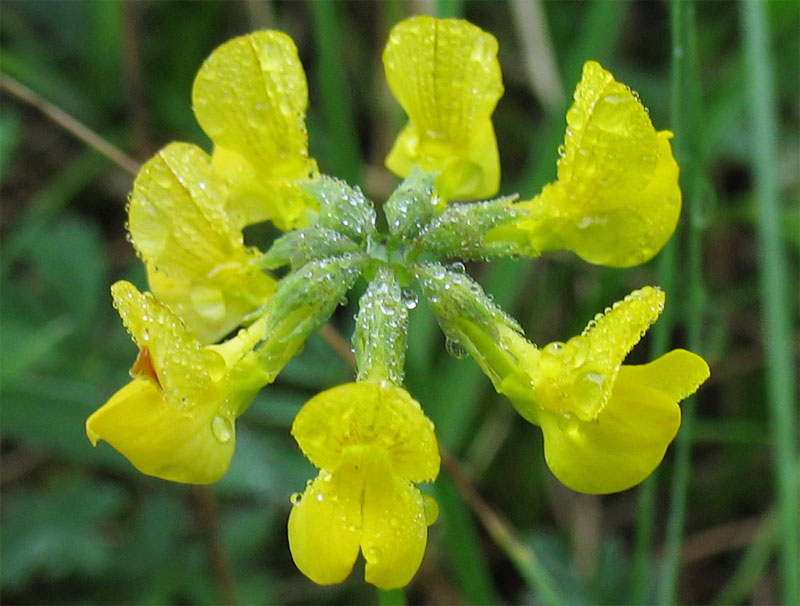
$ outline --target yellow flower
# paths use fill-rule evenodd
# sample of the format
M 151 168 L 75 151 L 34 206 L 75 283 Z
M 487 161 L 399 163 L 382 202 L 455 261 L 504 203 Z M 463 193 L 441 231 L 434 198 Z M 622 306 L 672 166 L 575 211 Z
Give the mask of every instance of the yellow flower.
M 708 366 L 700 356 L 682 349 L 674 350 L 645 365 L 622 365 L 622 360 L 663 310 L 664 294 L 658 288 L 646 287 L 631 294 L 591 322 L 583 334 L 563 343 L 552 343 L 538 351 L 530 345 L 527 353 L 517 356 L 526 360 L 523 374 L 507 374 L 497 390 L 507 394 L 523 417 L 541 426 L 544 436 L 546 461 L 554 475 L 568 487 L 581 492 L 601 494 L 624 490 L 644 480 L 662 460 L 667 447 L 678 431 L 681 416 L 678 402 L 692 394 L 710 376 Z
M 589 61 L 584 66 L 582 78 L 575 91 L 574 103 L 567 113 L 567 130 L 558 165 L 558 180 L 546 186 L 537 197 L 518 205 L 531 213 L 530 217 L 519 222 L 513 231 L 503 227 L 493 236 L 515 237 L 526 242 L 534 254 L 552 250 L 571 250 L 590 263 L 620 267 L 633 266 L 647 261 L 660 251 L 675 230 L 681 207 L 681 194 L 678 183 L 679 170 L 670 147 L 671 131 L 655 131 L 646 109 L 635 94 L 595 62 Z
M 498 47 L 496 38 L 464 20 L 419 16 L 402 21 L 392 29 L 383 54 L 383 61 L 389 86 L 409 118 L 409 123 L 399 135 L 386 160 L 386 166 L 400 177 L 409 177 L 414 165 L 426 171 L 441 172 L 435 184 L 442 198 L 481 198 L 493 196 L 499 189 L 500 169 L 496 139 L 490 117 L 503 91 L 501 70 L 496 56 Z
M 115 394 L 85 421 L 87 435 L 93 446 L 102 438 L 125 456 L 143 473 L 172 481 L 202 484 L 217 481 L 227 470 L 235 448 L 235 419 L 243 412 L 266 381 L 250 350 L 263 336 L 264 322 L 258 322 L 221 346 L 203 346 L 172 311 L 148 293 L 141 293 L 130 283 L 122 281 L 111 286 L 114 303 L 140 351 L 130 373 L 134 379 Z
M 245 247 L 241 230 L 233 227 L 225 212 L 225 187 L 213 173 L 210 157 L 198 147 L 184 143 L 174 143 L 165 147 L 143 166 L 135 181 L 130 199 L 128 228 L 134 244 L 146 264 L 149 284 L 154 295 L 181 317 L 203 343 L 214 343 L 239 325 L 242 318 L 264 304 L 275 290 L 274 280 L 254 265 L 261 255 L 258 251 Z
M 383 589 L 402 587 L 410 581 L 421 563 L 427 540 L 427 526 L 435 520 L 435 501 L 421 494 L 412 482 L 432 481 L 438 474 L 440 460 L 432 423 L 423 413 L 418 403 L 403 389 L 387 383 L 356 382 L 332 388 L 312 398 L 299 412 L 293 424 L 292 433 L 308 459 L 321 470 L 291 511 L 288 526 L 290 548 L 296 565 L 311 580 L 320 584 L 339 583 L 348 576 L 361 549 L 366 561 L 365 580 Z
M 215 170 L 230 186 L 231 196 L 227 207 L 234 226 L 238 227 L 270 219 L 279 229 L 286 230 L 309 224 L 308 209 L 311 202 L 297 183 L 318 176 L 317 163 L 309 157 L 305 115 L 308 99 L 306 78 L 294 44 L 290 37 L 279 31 L 260 31 L 230 40 L 216 49 L 203 64 L 194 81 L 192 99 L 195 115 L 202 128 L 215 144 L 213 158 Z

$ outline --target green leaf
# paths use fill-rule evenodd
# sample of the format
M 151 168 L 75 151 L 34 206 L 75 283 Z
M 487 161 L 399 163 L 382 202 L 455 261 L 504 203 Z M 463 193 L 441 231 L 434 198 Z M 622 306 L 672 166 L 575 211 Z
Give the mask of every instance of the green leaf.
M 104 300 L 104 296 L 108 282 L 104 248 L 100 232 L 97 227 L 76 217 L 70 217 L 58 223 L 48 230 L 46 237 L 40 238 L 31 251 L 36 268 L 53 292 L 54 311 L 60 306 L 66 309 L 71 317 L 75 319 L 76 329 L 88 337 L 91 332 L 92 324 L 96 319 L 100 303 Z
M 4 513 L 2 519 L 3 540 L 0 546 L 3 564 L 2 586 L 19 590 L 41 576 L 52 581 L 62 580 L 73 574 L 96 574 L 108 569 L 113 560 L 111 541 L 101 531 L 102 525 L 119 512 L 125 500 L 121 491 L 110 484 L 101 484 L 82 477 L 59 481 L 39 491 L 22 490 L 4 499 Z

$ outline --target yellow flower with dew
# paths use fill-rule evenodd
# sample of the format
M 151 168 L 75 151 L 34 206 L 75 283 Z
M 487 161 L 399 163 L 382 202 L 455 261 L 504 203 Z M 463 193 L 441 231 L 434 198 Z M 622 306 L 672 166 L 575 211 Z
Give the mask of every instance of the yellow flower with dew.
M 249 405 L 259 389 L 267 382 L 251 351 L 256 342 L 263 336 L 264 321 L 257 322 L 221 346 L 203 346 L 177 315 L 148 293 L 141 293 L 130 283 L 122 281 L 111 286 L 114 303 L 140 352 L 131 370 L 133 380 L 117 392 L 86 420 L 86 433 L 93 445 L 103 439 L 124 455 L 142 473 L 177 482 L 203 484 L 217 481 L 228 469 L 235 447 L 235 420 Z
M 567 113 L 567 127 L 564 145 L 559 149 L 558 180 L 545 187 L 539 195 L 516 206 L 529 212 L 530 216 L 518 222 L 513 228 L 502 227 L 488 238 L 517 239 L 530 249 L 532 255 L 554 250 L 571 250 L 590 263 L 619 267 L 626 267 L 641 264 L 659 252 L 675 230 L 681 207 L 681 194 L 678 183 L 679 170 L 670 147 L 671 131 L 655 131 L 646 109 L 635 93 L 595 62 L 589 61 L 584 65 L 582 77 L 575 91 L 573 104 Z
M 215 171 L 229 185 L 228 213 L 237 228 L 270 219 L 282 231 L 308 225 L 313 204 L 298 183 L 318 176 L 317 164 L 309 155 L 305 115 L 308 99 L 307 81 L 292 38 L 281 32 L 269 30 L 256 32 L 232 39 L 216 49 L 203 64 L 195 79 L 192 91 L 193 109 L 198 122 L 215 145 L 213 160 Z
M 198 147 L 185 143 L 174 143 L 165 147 L 143 165 L 134 182 L 128 209 L 128 228 L 132 241 L 146 265 L 150 289 L 159 301 L 169 306 L 194 332 L 202 343 L 214 343 L 239 326 L 243 318 L 264 304 L 275 290 L 275 281 L 256 265 L 262 253 L 244 246 L 242 231 L 232 225 L 225 211 L 226 189 L 213 172 L 210 157 Z
M 583 333 L 564 343 L 551 343 L 540 350 L 525 338 L 519 326 L 496 306 L 478 284 L 465 275 L 435 265 L 428 269 L 417 268 L 420 284 L 449 338 L 472 355 L 500 394 L 505 394 L 523 417 L 543 429 L 546 463 L 557 478 L 575 491 L 600 494 L 621 491 L 640 483 L 657 467 L 679 428 L 681 416 L 678 402 L 695 392 L 710 375 L 707 363 L 696 354 L 678 348 L 645 365 L 622 365 L 623 360 L 663 310 L 665 294 L 659 288 L 647 287 L 635 291 L 594 318 Z
M 341 583 L 349 574 L 361 550 L 366 561 L 365 580 L 383 589 L 402 587 L 409 583 L 422 561 L 427 541 L 427 526 L 434 522 L 438 511 L 434 500 L 421 494 L 413 483 L 433 481 L 438 475 L 440 460 L 432 423 L 424 414 L 419 405 L 404 389 L 385 382 L 356 382 L 332 388 L 309 400 L 294 419 L 292 433 L 305 455 L 320 471 L 316 479 L 310 482 L 301 497 L 295 497 L 288 525 L 289 544 L 295 563 L 302 572 L 317 584 Z
M 544 435 L 546 462 L 560 482 L 576 491 L 599 494 L 622 491 L 642 482 L 659 464 L 680 426 L 681 416 L 678 402 L 695 392 L 710 375 L 708 366 L 701 356 L 678 348 L 644 365 L 622 365 L 624 358 L 662 311 L 665 293 L 657 288 L 645 287 L 632 293 L 592 320 L 583 333 L 564 343 L 550 343 L 542 349 L 517 353 L 525 362 L 521 373 L 506 376 L 497 390 L 507 395 L 523 417 L 541 427 Z
M 440 172 L 435 185 L 442 199 L 473 199 L 489 197 L 497 193 L 500 179 L 499 155 L 491 115 L 497 102 L 503 93 L 502 77 L 497 55 L 498 45 L 495 37 L 464 20 L 417 16 L 402 21 L 391 30 L 383 55 L 386 77 L 391 90 L 409 117 L 409 122 L 398 137 L 385 161 L 387 167 L 400 177 L 408 177 L 415 166 L 423 170 Z
M 466 273 L 442 266 L 445 259 L 482 259 L 566 249 L 595 264 L 633 266 L 654 256 L 674 231 L 680 209 L 678 174 L 667 131 L 656 131 L 638 97 L 595 62 L 587 62 L 567 119 L 567 131 L 556 180 L 531 200 L 516 204 L 516 197 L 447 206 L 447 201 L 493 197 L 500 185 L 499 155 L 491 115 L 503 91 L 496 38 L 464 20 L 414 17 L 394 26 L 382 56 L 388 84 L 409 118 L 386 159 L 386 167 L 406 180 L 383 205 L 388 233 L 380 233 L 373 203 L 357 188 L 321 174 L 309 153 L 306 127 L 307 83 L 293 41 L 282 32 L 262 31 L 235 38 L 216 49 L 200 68 L 191 93 L 195 116 L 215 145 L 211 155 L 190 144 L 171 143 L 143 166 L 131 193 L 128 230 L 146 266 L 152 295 L 121 281 L 111 288 L 116 307 L 139 349 L 132 380 L 86 421 L 90 441 L 106 440 L 144 473 L 179 482 L 212 483 L 226 471 L 234 451 L 236 422 L 260 388 L 272 381 L 309 335 L 324 324 L 361 275 L 369 282 L 359 304 L 354 340 L 356 381 L 324 391 L 307 402 L 296 416 L 291 433 L 319 473 L 293 501 L 287 532 L 296 567 L 317 584 L 343 582 L 362 552 L 367 581 L 385 590 L 409 584 L 424 557 L 428 527 L 437 517 L 436 503 L 415 486 L 437 478 L 440 461 L 433 425 L 403 384 L 409 312 L 417 303 L 409 288 L 416 279 L 451 343 L 464 347 L 525 418 L 543 428 L 547 465 L 564 484 L 580 492 L 601 493 L 623 490 L 643 480 L 659 463 L 680 425 L 680 402 L 709 377 L 708 365 L 697 355 L 678 349 L 640 367 L 621 363 L 662 310 L 665 295 L 656 288 L 644 287 L 596 317 L 582 335 L 538 349 Z M 266 220 L 287 231 L 266 254 L 244 245 L 243 227 Z M 260 270 L 287 267 L 287 274 L 278 282 Z

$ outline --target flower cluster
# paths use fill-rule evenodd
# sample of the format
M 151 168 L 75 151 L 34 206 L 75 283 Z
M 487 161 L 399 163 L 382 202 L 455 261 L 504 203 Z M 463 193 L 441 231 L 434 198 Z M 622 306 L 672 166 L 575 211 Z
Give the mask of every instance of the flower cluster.
M 488 200 L 499 188 L 500 166 L 491 115 L 504 90 L 494 37 L 466 21 L 415 16 L 395 26 L 382 56 L 389 86 L 409 118 L 386 159 L 386 166 L 404 180 L 383 206 L 388 233 L 378 231 L 373 203 L 356 187 L 323 174 L 309 154 L 305 118 L 307 83 L 292 40 L 282 32 L 262 31 L 235 38 L 215 50 L 198 72 L 191 95 L 196 118 L 215 145 L 211 155 L 186 142 L 169 144 L 144 165 L 134 183 L 128 210 L 131 241 L 145 264 L 150 292 L 142 293 L 125 281 L 112 286 L 113 301 L 139 350 L 131 370 L 132 380 L 85 422 L 90 441 L 106 440 L 144 473 L 176 482 L 211 483 L 225 474 L 235 449 L 235 423 L 262 387 L 272 382 L 310 334 L 322 326 L 361 276 L 365 281 L 353 341 L 357 368 L 354 382 L 321 392 L 302 407 L 291 430 L 303 454 L 321 471 L 302 493 L 293 494 L 287 534 L 297 568 L 318 584 L 338 583 L 348 576 L 360 552 L 366 561 L 365 580 L 385 589 L 406 585 L 418 569 L 438 506 L 415 485 L 436 480 L 440 462 L 433 425 L 403 385 L 409 309 L 404 293 L 416 287 L 427 299 L 447 337 L 469 353 L 525 419 L 542 427 L 547 464 L 558 479 L 575 490 L 591 493 L 622 491 L 642 481 L 658 465 L 681 423 L 678 403 L 710 376 L 706 363 L 696 354 L 677 349 L 643 366 L 623 365 L 623 359 L 663 310 L 664 292 L 646 285 L 596 316 L 581 335 L 539 348 L 458 265 L 462 261 L 538 255 L 551 250 L 570 250 L 591 263 L 624 268 L 653 258 L 675 230 L 681 199 L 668 131 L 656 131 L 637 96 L 594 61 L 586 64 L 569 112 L 556 180 L 528 201 L 510 197 Z M 242 228 L 267 220 L 284 232 L 266 252 L 244 245 Z M 280 280 L 268 273 L 284 267 Z

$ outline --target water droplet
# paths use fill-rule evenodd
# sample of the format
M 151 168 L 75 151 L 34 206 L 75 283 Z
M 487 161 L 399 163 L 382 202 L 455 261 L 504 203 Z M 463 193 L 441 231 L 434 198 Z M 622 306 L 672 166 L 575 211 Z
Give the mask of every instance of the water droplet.
M 416 292 L 409 290 L 404 290 L 402 294 L 403 301 L 407 309 L 411 310 L 416 308 L 418 304 L 418 298 Z
M 302 494 L 298 492 L 294 492 L 290 497 L 290 501 L 293 506 L 295 506 L 299 505 L 302 500 Z
M 230 421 L 222 416 L 218 415 L 213 418 L 211 424 L 212 432 L 218 441 L 222 443 L 227 443 L 233 436 L 233 427 Z
M 426 524 L 429 526 L 436 522 L 439 516 L 439 506 L 435 499 L 429 495 L 423 493 L 423 507 Z
M 466 358 L 468 356 L 468 352 L 461 344 L 458 340 L 447 337 L 445 341 L 445 347 L 448 353 L 455 358 L 460 359 Z

